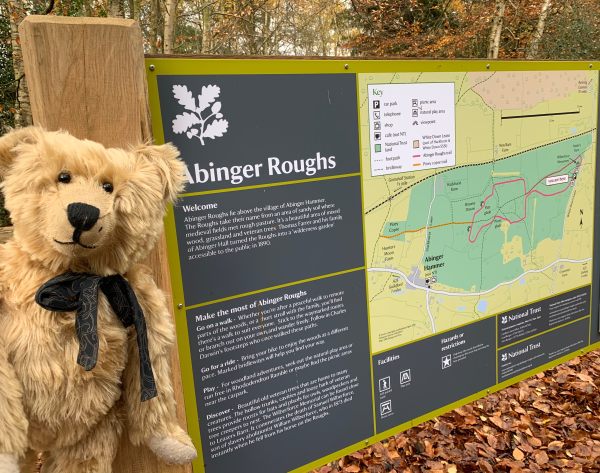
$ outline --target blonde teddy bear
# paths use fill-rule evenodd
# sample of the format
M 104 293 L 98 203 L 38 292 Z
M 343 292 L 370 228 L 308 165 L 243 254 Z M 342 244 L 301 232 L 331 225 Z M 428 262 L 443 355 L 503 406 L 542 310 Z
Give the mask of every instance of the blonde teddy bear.
M 138 263 L 149 253 L 161 233 L 165 208 L 183 188 L 184 168 L 173 145 L 143 146 L 130 150 L 108 149 L 95 142 L 78 139 L 65 132 L 49 132 L 35 126 L 11 132 L 0 138 L 0 176 L 6 203 L 14 225 L 14 237 L 0 248 L 0 473 L 30 472 L 38 452 L 45 452 L 44 473 L 110 473 L 124 424 L 134 445 L 146 444 L 157 456 L 169 463 L 188 463 L 197 456 L 189 436 L 177 425 L 169 359 L 175 336 L 165 296 L 156 285 L 148 268 Z

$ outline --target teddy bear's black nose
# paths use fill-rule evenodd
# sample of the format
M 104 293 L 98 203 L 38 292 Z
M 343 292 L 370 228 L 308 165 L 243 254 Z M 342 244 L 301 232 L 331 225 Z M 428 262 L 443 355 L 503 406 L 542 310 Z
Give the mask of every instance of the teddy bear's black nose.
M 68 220 L 75 229 L 81 231 L 86 231 L 91 229 L 98 220 L 100 215 L 100 211 L 97 207 L 83 203 L 72 203 L 68 205 L 67 210 Z

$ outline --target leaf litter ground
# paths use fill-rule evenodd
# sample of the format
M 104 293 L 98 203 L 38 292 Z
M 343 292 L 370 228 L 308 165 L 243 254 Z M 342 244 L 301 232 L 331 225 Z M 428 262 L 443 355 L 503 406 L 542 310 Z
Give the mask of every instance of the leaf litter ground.
M 313 471 L 313 473 L 344 473 L 481 472 L 485 473 L 506 472 L 512 473 L 531 472 L 600 472 L 600 351 L 595 351 L 549 370 L 385 440 Z

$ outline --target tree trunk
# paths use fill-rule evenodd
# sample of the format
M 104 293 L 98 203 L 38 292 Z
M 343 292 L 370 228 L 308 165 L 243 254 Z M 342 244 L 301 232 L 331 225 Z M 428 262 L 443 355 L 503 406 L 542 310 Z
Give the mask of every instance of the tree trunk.
M 271 15 L 269 11 L 265 9 L 262 27 L 261 36 L 261 43 L 260 47 L 259 54 L 264 55 L 271 54 L 271 50 L 269 42 L 271 33 L 271 24 L 272 20 Z
M 177 24 L 177 0 L 167 0 L 167 14 L 165 17 L 165 33 L 164 50 L 165 54 L 171 54 L 175 45 L 175 27 Z
M 22 0 L 10 0 L 8 3 L 8 8 L 10 20 L 12 52 L 14 75 L 17 86 L 17 103 L 15 107 L 16 111 L 14 117 L 15 127 L 24 127 L 32 124 L 32 116 L 29 95 L 24 71 L 23 58 L 19 39 L 18 26 L 25 17 L 26 13 Z
M 492 28 L 490 35 L 489 45 L 488 50 L 488 58 L 493 59 L 497 59 L 499 54 L 499 49 L 504 17 L 506 4 L 505 5 L 505 0 L 496 0 L 496 4 L 493 21 Z
M 83 12 L 85 17 L 91 17 L 92 15 L 91 0 L 85 0 L 82 2 L 83 6 Z
M 150 0 L 150 7 L 151 8 L 150 15 L 150 45 L 151 53 L 162 53 L 162 39 L 160 34 L 161 30 L 162 17 L 161 6 L 161 0 Z
M 175 30 L 177 19 L 177 12 L 178 0 L 166 0 L 166 14 L 164 22 L 164 54 L 171 54 L 174 48 Z
M 334 29 L 333 27 L 334 35 L 334 49 L 333 51 L 334 57 L 338 57 L 338 52 L 340 40 L 340 28 L 339 28 L 337 12 L 335 10 L 333 13 L 333 23 Z
M 534 59 L 537 55 L 539 47 L 540 42 L 544 32 L 546 19 L 551 5 L 551 0 L 544 0 L 538 21 L 537 27 L 530 44 L 526 57 L 528 59 Z
M 140 20 L 140 0 L 129 0 L 130 8 L 130 18 L 138 21 Z
M 203 5 L 202 12 L 202 39 L 201 54 L 210 54 L 212 49 L 212 23 L 211 25 L 212 17 L 212 2 L 208 1 Z
M 123 5 L 121 0 L 109 0 L 108 11 L 108 15 L 111 17 L 119 17 L 123 18 L 124 16 L 124 12 Z

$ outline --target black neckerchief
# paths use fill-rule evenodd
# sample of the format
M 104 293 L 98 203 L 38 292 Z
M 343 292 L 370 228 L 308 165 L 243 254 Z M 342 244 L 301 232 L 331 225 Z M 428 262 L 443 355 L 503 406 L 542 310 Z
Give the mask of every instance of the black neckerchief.
M 145 401 L 157 396 L 157 391 L 149 355 L 146 323 L 142 309 L 129 283 L 120 275 L 102 277 L 92 274 L 67 272 L 48 281 L 39 288 L 35 297 L 36 302 L 44 308 L 52 311 L 65 312 L 76 311 L 75 325 L 79 344 L 79 351 L 77 361 L 86 371 L 90 371 L 96 366 L 99 347 L 97 329 L 98 289 L 102 290 L 116 315 L 125 327 L 135 325 L 140 361 L 141 393 L 141 400 Z

